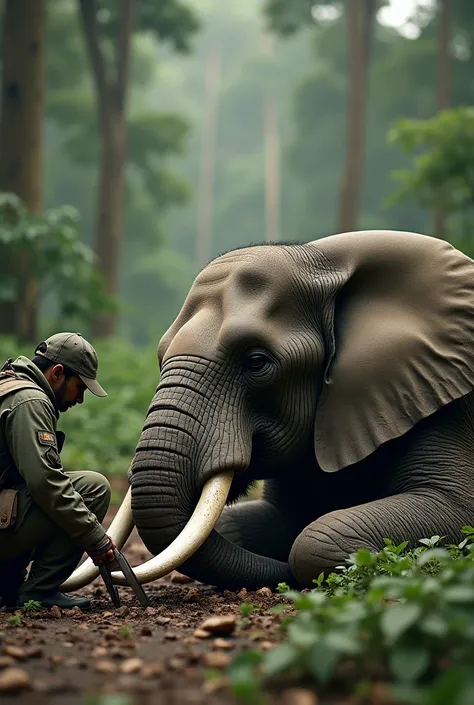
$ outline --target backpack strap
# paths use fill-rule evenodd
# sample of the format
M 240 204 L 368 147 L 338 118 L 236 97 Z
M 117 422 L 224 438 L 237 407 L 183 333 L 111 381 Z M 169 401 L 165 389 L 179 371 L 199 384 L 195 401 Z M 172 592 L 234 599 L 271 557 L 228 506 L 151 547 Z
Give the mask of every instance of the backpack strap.
M 33 382 L 21 379 L 15 376 L 15 377 L 8 375 L 0 374 L 0 399 L 15 391 L 28 388 L 35 389 L 41 389 L 38 385 Z

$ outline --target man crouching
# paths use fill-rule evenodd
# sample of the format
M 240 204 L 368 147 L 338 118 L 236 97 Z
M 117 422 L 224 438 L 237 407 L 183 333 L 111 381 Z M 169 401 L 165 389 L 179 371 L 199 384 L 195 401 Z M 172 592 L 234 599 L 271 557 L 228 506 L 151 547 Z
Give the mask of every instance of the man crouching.
M 80 607 L 87 610 L 91 604 L 86 598 L 74 599 L 59 592 L 59 587 L 75 569 L 83 552 L 87 552 L 96 564 L 113 559 L 113 544 L 101 524 L 110 503 L 110 485 L 105 477 L 96 472 L 65 472 L 59 455 L 64 441 L 64 433 L 55 430 L 59 414 L 82 402 L 87 388 L 96 396 L 107 396 L 97 381 L 98 361 L 96 351 L 79 333 L 58 333 L 38 345 L 32 360 L 22 356 L 5 364 L 0 374 L 0 606 L 21 607 L 30 600 L 39 601 L 44 608 L 56 605 L 62 608 Z M 31 560 L 32 565 L 26 581 L 26 568 Z

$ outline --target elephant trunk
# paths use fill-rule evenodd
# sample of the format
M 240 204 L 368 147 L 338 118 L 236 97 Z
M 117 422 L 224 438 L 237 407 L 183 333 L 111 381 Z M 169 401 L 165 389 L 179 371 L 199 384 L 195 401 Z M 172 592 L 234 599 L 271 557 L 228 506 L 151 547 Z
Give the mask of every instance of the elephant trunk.
M 206 439 L 202 440 L 201 420 L 217 410 L 202 410 L 203 397 L 187 392 L 178 408 L 172 396 L 172 388 L 164 377 L 152 404 L 140 439 L 132 466 L 132 506 L 134 520 L 141 538 L 155 558 L 136 570 L 143 583 L 143 572 L 146 565 L 147 581 L 162 576 L 169 568 L 178 567 L 190 576 L 203 582 L 226 587 L 274 585 L 292 581 L 287 564 L 251 553 L 225 539 L 213 529 L 223 509 L 234 473 L 244 471 L 249 464 L 251 452 L 251 430 L 240 415 L 240 426 L 223 435 L 224 423 L 218 419 L 205 425 L 215 430 Z M 186 534 L 194 549 L 178 556 L 174 547 Z M 116 582 L 123 582 L 116 574 Z

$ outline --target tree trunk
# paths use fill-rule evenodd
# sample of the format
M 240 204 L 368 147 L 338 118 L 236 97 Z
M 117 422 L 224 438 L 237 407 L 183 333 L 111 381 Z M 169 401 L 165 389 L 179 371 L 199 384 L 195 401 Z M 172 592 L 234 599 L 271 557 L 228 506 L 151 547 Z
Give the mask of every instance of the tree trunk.
M 120 261 L 122 232 L 124 169 L 126 154 L 126 127 L 124 114 L 115 110 L 109 105 L 100 130 L 100 149 L 98 203 L 94 247 L 105 284 L 107 294 L 113 297 L 117 296 L 119 289 Z M 115 311 L 103 316 L 94 318 L 92 322 L 92 334 L 96 337 L 110 337 L 116 334 L 117 318 Z
M 107 294 L 115 298 L 119 294 L 123 208 L 124 174 L 126 158 L 126 102 L 129 84 L 131 45 L 135 12 L 138 0 L 120 0 L 120 14 L 113 71 L 107 69 L 105 56 L 101 45 L 99 24 L 97 19 L 98 9 L 96 0 L 79 0 L 79 7 L 83 30 L 95 85 L 99 119 L 100 156 L 99 163 L 99 181 L 97 214 L 94 243 L 99 266 L 104 280 Z M 115 311 L 103 316 L 96 316 L 91 324 L 94 337 L 111 337 L 117 333 L 118 316 Z
M 278 110 L 273 91 L 273 85 L 263 87 L 263 126 L 264 148 L 265 214 L 265 242 L 279 241 L 280 237 L 280 144 L 278 118 Z M 263 55 L 269 58 L 273 56 L 273 42 L 271 37 L 262 30 L 261 41 L 261 50 Z
M 44 100 L 45 65 L 46 0 L 6 0 L 4 13 L 3 40 L 2 109 L 0 124 L 0 191 L 14 193 L 23 200 L 27 208 L 34 213 L 40 213 L 42 205 L 42 159 L 41 144 Z M 21 342 L 37 342 L 37 323 L 39 304 L 39 287 L 34 275 L 34 259 L 27 251 L 21 252 L 15 265 L 14 275 L 18 284 L 17 299 L 14 305 L 4 303 L 0 307 L 0 333 L 16 334 Z M 5 262 L 2 267 L 5 272 Z
M 375 9 L 375 0 L 348 0 L 347 5 L 348 72 L 348 96 L 347 100 L 345 162 L 342 181 L 338 229 L 342 232 L 356 230 L 362 181 L 365 143 L 365 126 L 368 76 Z
M 451 81 L 450 58 L 450 43 L 453 14 L 453 0 L 439 0 L 438 5 L 438 31 L 437 74 L 436 78 L 437 86 L 437 110 L 441 111 L 449 108 L 451 104 Z M 440 209 L 435 211 L 433 218 L 433 231 L 435 235 L 440 238 L 444 237 L 446 233 L 446 217 L 444 211 Z
M 208 263 L 212 256 L 212 241 L 214 210 L 214 186 L 216 151 L 217 133 L 218 97 L 220 83 L 221 65 L 221 53 L 216 50 L 211 50 L 207 56 L 205 68 L 205 113 L 202 134 L 199 181 L 198 186 L 198 206 L 196 244 L 196 267 L 198 272 Z

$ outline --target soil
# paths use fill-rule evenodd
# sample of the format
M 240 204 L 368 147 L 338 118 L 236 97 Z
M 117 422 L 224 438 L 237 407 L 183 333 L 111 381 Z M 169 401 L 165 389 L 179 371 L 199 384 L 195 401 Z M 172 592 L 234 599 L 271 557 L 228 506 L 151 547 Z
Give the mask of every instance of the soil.
M 86 613 L 76 608 L 62 612 L 57 608 L 22 617 L 20 625 L 11 625 L 11 614 L 0 610 L 0 699 L 3 705 L 50 705 L 162 705 L 235 705 L 236 701 L 230 692 L 224 674 L 210 682 L 205 673 L 211 669 L 223 674 L 226 665 L 236 652 L 249 648 L 269 649 L 280 641 L 279 616 L 266 613 L 269 607 L 282 601 L 266 587 L 256 592 L 218 591 L 174 573 L 145 586 L 152 607 L 142 608 L 129 588 L 119 588 L 122 604 L 121 608 L 114 608 L 100 579 L 76 593 L 91 598 L 92 610 Z M 268 702 L 288 705 L 316 705 L 318 698 L 310 689 L 283 687 L 271 695 Z M 133 566 L 151 557 L 134 532 L 123 551 Z M 250 602 L 258 606 L 245 625 L 241 623 L 240 604 Z M 209 616 L 222 618 L 214 633 L 202 631 L 201 625 Z M 15 679 L 12 669 L 18 670 L 12 691 L 5 688 L 5 679 Z M 111 694 L 123 694 L 119 697 L 107 698 Z

